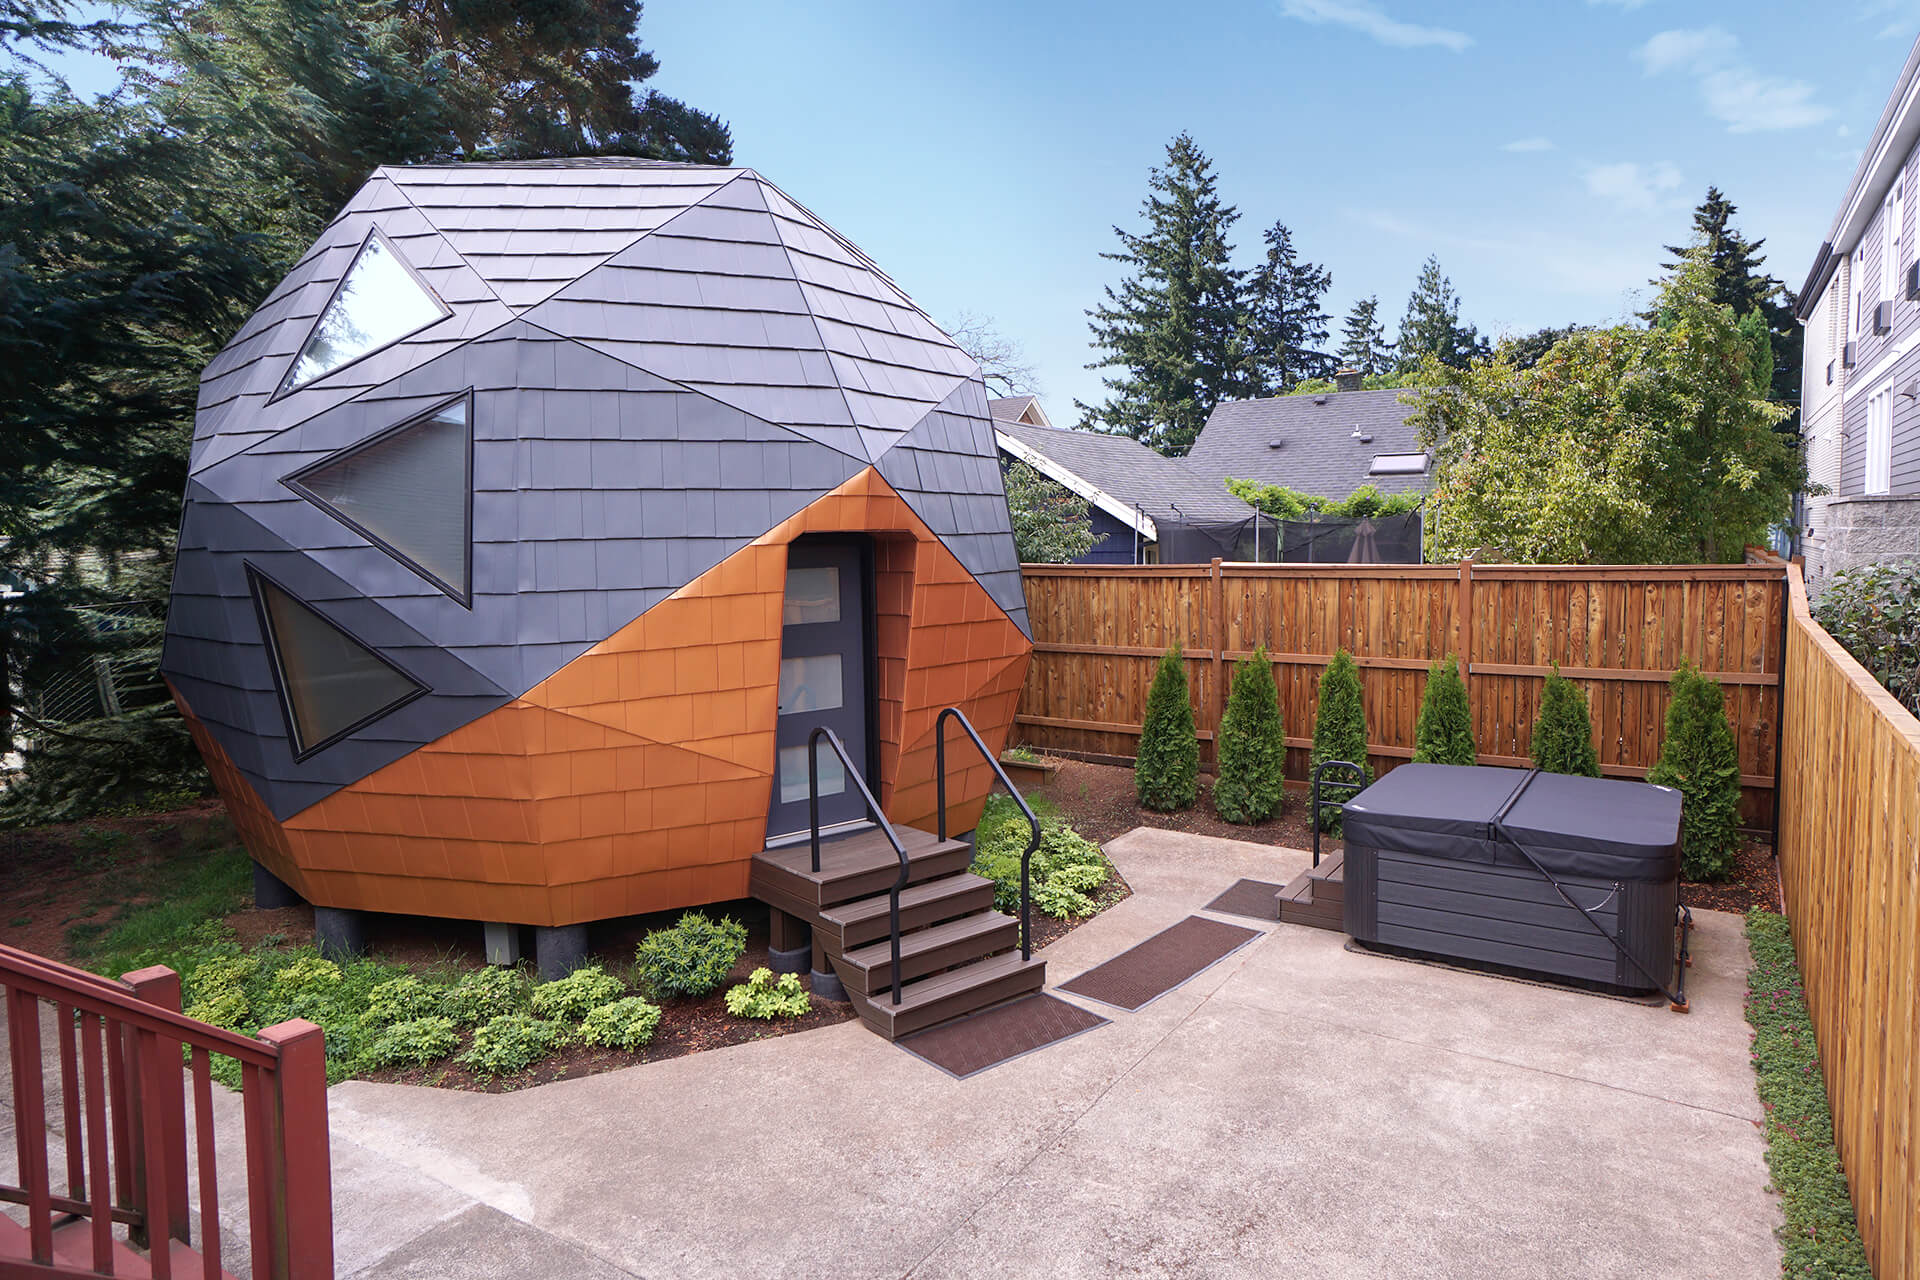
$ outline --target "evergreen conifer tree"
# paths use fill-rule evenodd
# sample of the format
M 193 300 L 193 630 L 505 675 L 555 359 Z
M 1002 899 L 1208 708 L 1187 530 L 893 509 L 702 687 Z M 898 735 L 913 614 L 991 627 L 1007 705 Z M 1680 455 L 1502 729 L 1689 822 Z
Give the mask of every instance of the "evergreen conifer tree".
M 1766 240 L 1747 240 L 1732 223 L 1738 207 L 1717 187 L 1710 186 L 1702 203 L 1695 208 L 1692 218 L 1696 244 L 1704 245 L 1712 277 L 1712 301 L 1731 307 L 1738 318 L 1757 311 L 1764 319 L 1774 359 L 1769 373 L 1767 398 L 1796 407 L 1799 402 L 1803 332 L 1793 317 L 1795 295 L 1777 278 L 1763 271 L 1766 257 L 1760 251 Z M 1669 245 L 1664 247 L 1675 258 L 1663 265 L 1669 278 L 1678 273 L 1693 247 Z M 1790 419 L 1780 425 L 1783 432 L 1797 432 L 1797 423 Z M 1665 278 L 1652 282 L 1664 286 Z
M 1249 278 L 1246 297 L 1247 353 L 1250 381 L 1246 394 L 1257 396 L 1285 394 L 1304 380 L 1329 376 L 1334 370 L 1334 358 L 1325 352 L 1330 316 L 1322 309 L 1332 276 L 1326 268 L 1300 259 L 1293 246 L 1289 229 L 1277 220 L 1264 234 L 1267 256 Z
M 1463 368 L 1473 359 L 1489 356 L 1491 347 L 1474 326 L 1461 324 L 1459 296 L 1435 256 L 1428 256 L 1410 298 L 1397 338 L 1396 355 L 1401 369 L 1415 368 L 1429 354 L 1450 367 Z
M 1150 690 L 1135 769 L 1137 798 L 1143 806 L 1163 812 L 1193 806 L 1198 796 L 1199 751 L 1184 660 L 1177 643 L 1163 655 Z
M 1337 354 L 1340 365 L 1370 376 L 1389 372 L 1395 364 L 1392 346 L 1386 340 L 1384 328 L 1378 317 L 1378 297 L 1367 297 L 1357 301 L 1344 322 L 1341 345 Z
M 1368 737 L 1359 671 L 1350 653 L 1343 648 L 1334 655 L 1320 680 L 1311 762 L 1313 768 L 1328 760 L 1346 761 L 1359 766 L 1365 781 L 1371 782 L 1372 774 L 1367 755 Z M 1330 808 L 1312 816 L 1324 831 L 1339 832 L 1340 826 L 1337 810 Z
M 1247 660 L 1237 664 L 1218 738 L 1218 772 L 1213 790 L 1214 808 L 1225 821 L 1257 824 L 1282 810 L 1286 747 L 1283 721 L 1271 664 L 1263 645 Z
M 1582 690 L 1571 681 L 1560 675 L 1556 664 L 1543 689 L 1540 713 L 1532 732 L 1531 753 L 1534 766 L 1542 771 L 1593 777 L 1600 777 L 1587 700 Z
M 1737 825 L 1741 791 L 1737 747 L 1726 715 L 1723 691 L 1718 682 L 1701 674 L 1687 661 L 1670 680 L 1670 700 L 1659 762 L 1648 772 L 1648 782 L 1675 788 L 1682 793 L 1682 873 L 1686 879 L 1700 881 L 1721 879 L 1732 865 L 1737 845 Z
M 1473 765 L 1477 758 L 1467 691 L 1453 656 L 1431 664 L 1415 729 L 1414 761 L 1458 765 Z
M 1086 427 L 1131 436 L 1168 455 L 1186 454 L 1218 401 L 1243 394 L 1248 381 L 1243 293 L 1245 272 L 1231 266 L 1232 245 L 1227 236 L 1239 212 L 1221 200 L 1210 160 L 1184 132 L 1168 144 L 1166 165 L 1150 171 L 1150 193 L 1141 207 L 1147 225 L 1140 235 L 1115 227 L 1122 250 L 1100 255 L 1130 272 L 1118 287 L 1106 287 L 1106 302 L 1088 312 L 1094 344 L 1104 355 L 1087 367 L 1119 371 L 1102 379 L 1110 397 L 1098 407 L 1076 401 Z

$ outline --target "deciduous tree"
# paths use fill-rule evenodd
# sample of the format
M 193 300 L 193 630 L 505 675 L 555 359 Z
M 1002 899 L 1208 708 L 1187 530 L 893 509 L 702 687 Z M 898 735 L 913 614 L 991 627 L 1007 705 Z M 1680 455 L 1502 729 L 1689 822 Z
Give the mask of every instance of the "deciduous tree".
M 1024 461 L 1009 462 L 1004 471 L 1004 482 L 1017 552 L 1022 563 L 1068 563 L 1083 555 L 1106 536 L 1092 534 L 1089 502 L 1043 474 Z

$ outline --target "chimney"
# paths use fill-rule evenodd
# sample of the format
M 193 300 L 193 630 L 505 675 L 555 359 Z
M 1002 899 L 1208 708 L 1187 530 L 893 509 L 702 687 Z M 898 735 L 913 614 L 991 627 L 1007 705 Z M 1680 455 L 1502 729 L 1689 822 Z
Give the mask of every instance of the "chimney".
M 1344 368 L 1337 371 L 1335 375 L 1336 390 L 1340 392 L 1358 391 L 1362 389 L 1362 374 L 1357 370 L 1350 368 Z

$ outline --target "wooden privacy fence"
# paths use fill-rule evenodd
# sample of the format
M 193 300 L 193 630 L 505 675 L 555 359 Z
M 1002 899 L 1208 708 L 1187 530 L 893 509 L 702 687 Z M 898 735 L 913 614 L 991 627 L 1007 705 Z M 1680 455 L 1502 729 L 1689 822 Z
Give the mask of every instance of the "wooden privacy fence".
M 1920 775 L 1920 723 L 1812 619 L 1798 568 L 1791 568 L 1786 662 L 1787 698 L 1778 856 L 1789 917 L 1834 1115 L 1834 1131 L 1869 1259 L 1878 1280 L 1920 1280 L 1920 1045 Z
M 1575 566 L 1221 564 L 1209 565 L 1159 566 L 1026 565 L 1023 572 L 1035 656 L 1016 716 L 1017 737 L 1041 750 L 1126 761 L 1134 757 L 1151 679 L 1162 652 L 1177 640 L 1183 647 L 1203 750 L 1209 758 L 1231 675 L 1230 665 L 1264 643 L 1273 662 L 1289 745 L 1288 774 L 1305 777 L 1321 671 L 1338 647 L 1352 652 L 1361 670 L 1371 763 L 1378 772 L 1410 758 L 1427 666 L 1450 652 L 1463 658 L 1481 764 L 1525 765 L 1542 683 L 1553 663 L 1587 690 L 1604 774 L 1639 779 L 1658 760 L 1671 673 L 1684 657 L 1722 682 L 1739 750 L 1746 825 L 1773 829 L 1785 597 L 1783 565 Z

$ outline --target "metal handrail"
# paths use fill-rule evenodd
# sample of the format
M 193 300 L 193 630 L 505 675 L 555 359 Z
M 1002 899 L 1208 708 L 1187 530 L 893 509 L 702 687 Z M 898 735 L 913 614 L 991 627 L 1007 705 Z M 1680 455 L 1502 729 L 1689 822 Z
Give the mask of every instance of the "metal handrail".
M 1339 760 L 1325 760 L 1314 766 L 1311 774 L 1309 823 L 1312 829 L 1312 866 L 1317 867 L 1320 861 L 1320 846 L 1322 830 L 1320 817 L 1323 807 L 1343 805 L 1345 800 L 1321 800 L 1322 776 L 1333 770 L 1348 770 L 1353 777 L 1330 779 L 1326 785 L 1347 790 L 1349 800 L 1352 792 L 1364 789 L 1367 784 L 1363 766 L 1354 762 Z
M 904 847 L 861 774 L 855 767 L 842 741 L 830 727 L 822 725 L 813 729 L 808 740 L 811 870 L 817 874 L 820 870 L 820 839 L 818 765 L 817 748 L 823 736 L 840 760 L 844 771 L 863 797 L 869 813 L 896 853 L 900 867 L 899 876 L 889 890 L 890 936 L 892 969 L 892 1004 L 902 1003 L 900 908 L 900 894 L 909 881 L 910 863 Z
M 945 725 L 949 716 L 956 719 L 998 779 L 1015 801 L 1031 827 L 1031 837 L 1021 857 L 1021 950 L 1023 962 L 1031 959 L 1030 918 L 1031 914 L 1030 861 L 1042 838 L 1041 823 L 964 714 L 954 705 L 941 710 L 936 722 L 936 773 L 938 820 L 938 836 L 943 842 L 947 837 L 946 774 L 945 761 Z

